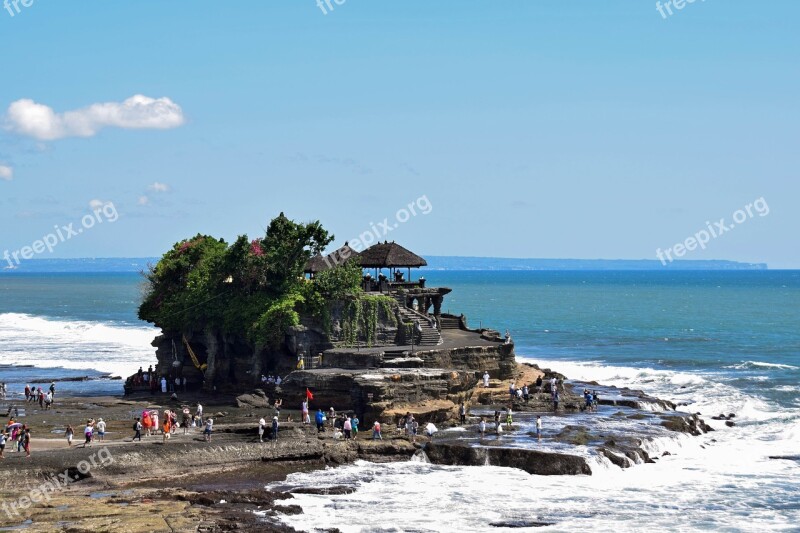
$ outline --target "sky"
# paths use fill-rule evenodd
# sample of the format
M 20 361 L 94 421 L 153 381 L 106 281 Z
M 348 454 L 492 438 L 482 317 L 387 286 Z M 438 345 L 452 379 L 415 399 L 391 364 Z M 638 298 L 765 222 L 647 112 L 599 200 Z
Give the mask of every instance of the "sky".
M 200 232 L 232 240 L 239 234 L 261 236 L 270 219 L 282 212 L 298 221 L 320 220 L 341 245 L 346 241 L 395 240 L 418 254 L 542 258 L 656 259 L 658 250 L 672 258 L 767 262 L 771 268 L 800 268 L 799 212 L 800 1 L 709 0 L 665 5 L 647 0 L 386 1 L 348 0 L 318 5 L 315 0 L 125 2 L 32 0 L 0 7 L 0 35 L 5 46 L 0 61 L 0 251 L 45 258 L 158 256 L 176 242 Z

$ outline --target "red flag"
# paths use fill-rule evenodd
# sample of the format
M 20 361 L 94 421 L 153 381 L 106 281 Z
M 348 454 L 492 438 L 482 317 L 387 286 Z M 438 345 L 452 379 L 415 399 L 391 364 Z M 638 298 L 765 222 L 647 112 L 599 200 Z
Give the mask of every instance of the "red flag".
M 313 395 L 309 389 L 307 387 L 306 391 L 306 395 L 308 400 L 312 400 L 314 396 Z

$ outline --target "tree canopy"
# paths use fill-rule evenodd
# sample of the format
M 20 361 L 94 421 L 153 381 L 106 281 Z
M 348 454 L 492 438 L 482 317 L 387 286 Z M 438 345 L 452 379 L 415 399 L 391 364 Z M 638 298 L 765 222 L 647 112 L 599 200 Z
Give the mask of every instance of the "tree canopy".
M 333 239 L 319 222 L 299 223 L 289 219 L 282 213 L 271 221 L 263 238 L 249 239 L 245 234 L 229 245 L 224 241 L 204 234 L 176 243 L 145 275 L 147 281 L 146 290 L 139 311 L 139 317 L 167 330 L 186 331 L 210 326 L 226 333 L 238 334 L 257 344 L 278 344 L 285 328 L 299 322 L 298 310 L 318 313 L 326 295 L 358 291 L 361 272 L 351 265 L 339 273 L 325 275 L 321 284 L 306 280 L 303 274 L 304 265 L 314 255 L 322 252 Z

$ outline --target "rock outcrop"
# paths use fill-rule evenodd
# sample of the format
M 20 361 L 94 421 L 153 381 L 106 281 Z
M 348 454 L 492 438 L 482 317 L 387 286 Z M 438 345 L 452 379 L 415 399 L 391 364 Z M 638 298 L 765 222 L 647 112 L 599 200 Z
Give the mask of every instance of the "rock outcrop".
M 477 447 L 456 443 L 444 443 L 430 442 L 423 448 L 428 459 L 434 464 L 476 466 L 489 465 L 518 468 L 535 475 L 591 475 L 591 470 L 585 458 L 575 455 L 545 452 L 535 450 L 519 448 Z

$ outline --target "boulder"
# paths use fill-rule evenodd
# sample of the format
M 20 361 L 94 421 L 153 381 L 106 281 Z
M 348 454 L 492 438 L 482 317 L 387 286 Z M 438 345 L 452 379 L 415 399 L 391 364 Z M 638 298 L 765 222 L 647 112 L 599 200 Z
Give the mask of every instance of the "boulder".
M 447 465 L 482 466 L 487 464 L 520 469 L 535 475 L 591 475 L 591 470 L 585 458 L 573 455 L 518 448 L 486 447 L 471 447 L 465 444 L 428 442 L 423 449 L 431 463 Z
M 264 391 L 259 388 L 252 393 L 239 395 L 236 399 L 237 407 L 242 408 L 265 408 L 269 407 L 269 400 Z

